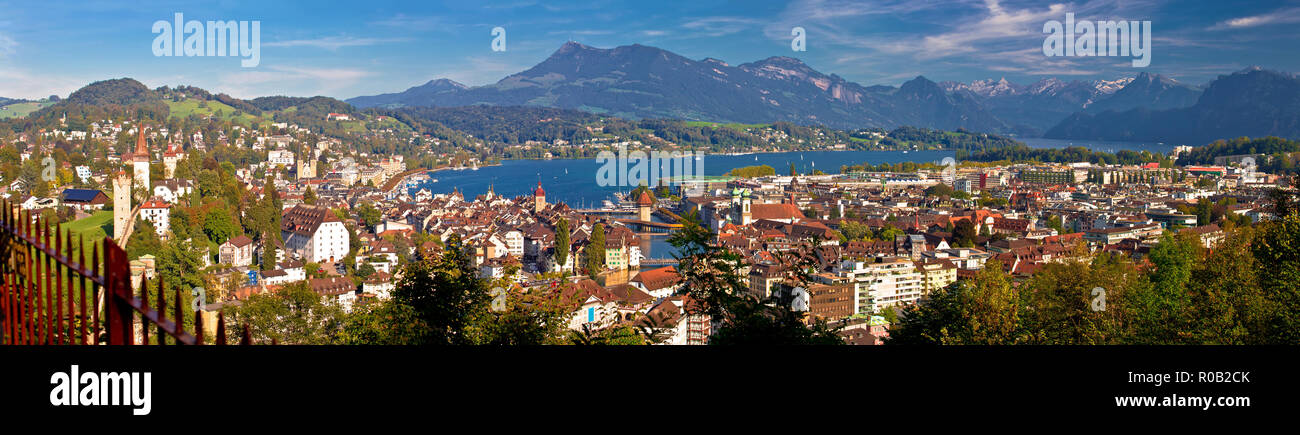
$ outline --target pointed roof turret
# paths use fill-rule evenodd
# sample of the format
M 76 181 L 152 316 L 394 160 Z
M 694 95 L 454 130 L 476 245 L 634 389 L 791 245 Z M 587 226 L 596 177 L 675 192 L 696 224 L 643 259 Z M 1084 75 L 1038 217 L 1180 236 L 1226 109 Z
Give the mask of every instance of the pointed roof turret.
M 649 194 L 648 190 L 643 190 L 636 200 L 636 205 L 641 206 L 649 206 L 653 205 L 653 200 Z
M 137 127 L 138 131 L 138 136 L 135 148 L 133 152 L 133 160 L 138 161 L 149 161 L 149 151 L 145 141 L 144 130 L 144 126 L 141 122 Z

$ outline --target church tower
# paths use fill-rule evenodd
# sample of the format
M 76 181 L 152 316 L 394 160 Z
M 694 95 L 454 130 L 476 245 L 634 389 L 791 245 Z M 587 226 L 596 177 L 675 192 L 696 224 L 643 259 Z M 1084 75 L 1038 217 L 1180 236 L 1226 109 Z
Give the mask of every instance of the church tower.
M 123 237 L 127 228 L 131 214 L 131 202 L 132 180 L 123 170 L 119 170 L 113 180 L 113 225 L 114 240 L 120 243 L 124 243 Z
M 304 158 L 297 162 L 297 180 L 311 179 L 316 177 L 316 160 L 311 158 Z
M 184 158 L 184 153 L 179 147 L 174 144 L 169 144 L 166 151 L 163 155 L 164 171 L 165 169 L 164 179 L 169 179 L 174 178 L 174 174 L 179 161 Z
M 134 177 L 136 184 L 144 187 L 147 192 L 151 190 L 150 179 L 150 154 L 145 141 L 144 132 L 144 126 L 141 122 L 138 126 L 139 133 L 135 149 L 133 153 L 132 158 Z
M 741 206 L 741 218 L 740 220 L 742 225 L 748 225 L 753 222 L 751 204 L 752 206 L 752 193 L 749 189 L 745 189 L 742 193 Z
M 533 192 L 534 200 L 534 212 L 539 212 L 543 210 L 546 205 L 546 201 L 545 192 L 542 187 L 539 180 L 537 187 Z

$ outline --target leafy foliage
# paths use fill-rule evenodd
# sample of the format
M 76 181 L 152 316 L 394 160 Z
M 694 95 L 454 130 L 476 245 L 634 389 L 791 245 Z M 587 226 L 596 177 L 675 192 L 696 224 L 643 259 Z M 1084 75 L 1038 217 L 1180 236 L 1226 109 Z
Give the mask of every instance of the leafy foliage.
M 678 271 L 684 281 L 681 292 L 699 304 L 688 307 L 692 314 L 708 314 L 717 326 L 710 338 L 710 344 L 843 344 L 837 329 L 829 326 L 824 320 L 818 319 L 810 326 L 803 323 L 803 316 L 791 309 L 792 295 L 779 292 L 763 301 L 749 292 L 747 283 L 738 271 L 746 266 L 745 259 L 738 253 L 710 243 L 712 235 L 696 222 L 685 221 L 683 230 L 668 239 L 677 250 L 679 263 Z M 807 271 L 816 261 L 808 246 L 780 257 L 789 272 L 787 283 L 791 285 L 805 285 L 808 281 Z

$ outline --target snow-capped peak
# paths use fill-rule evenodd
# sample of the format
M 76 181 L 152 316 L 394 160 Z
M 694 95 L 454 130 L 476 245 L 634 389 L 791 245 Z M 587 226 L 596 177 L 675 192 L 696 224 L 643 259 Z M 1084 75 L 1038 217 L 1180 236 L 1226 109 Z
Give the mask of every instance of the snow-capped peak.
M 1127 78 L 1122 78 L 1114 80 L 1097 80 L 1093 82 L 1093 85 L 1099 94 L 1112 94 L 1118 91 L 1132 82 L 1135 78 L 1129 77 Z

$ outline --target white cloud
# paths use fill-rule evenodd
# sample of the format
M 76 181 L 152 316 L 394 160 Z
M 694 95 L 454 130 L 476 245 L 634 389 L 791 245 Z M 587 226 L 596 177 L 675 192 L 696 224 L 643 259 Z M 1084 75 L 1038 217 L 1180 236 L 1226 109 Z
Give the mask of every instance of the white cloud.
M 18 44 L 16 41 L 4 34 L 0 34 L 0 57 L 5 57 L 13 54 L 17 50 Z
M 1209 30 L 1222 30 L 1237 29 L 1261 26 L 1265 25 L 1289 23 L 1300 23 L 1300 8 L 1286 8 L 1265 14 L 1235 18 L 1220 22 L 1215 25 L 1210 27 Z
M 758 20 L 742 17 L 730 17 L 722 16 L 720 17 L 709 17 L 692 19 L 682 24 L 682 27 L 696 32 L 695 36 L 718 37 L 738 33 L 759 24 Z
M 52 95 L 67 96 L 72 92 L 88 84 L 92 80 L 80 79 L 73 79 L 66 77 L 49 74 L 34 74 L 21 69 L 0 66 L 0 96 L 12 98 L 39 99 Z
M 262 45 L 266 47 L 310 47 L 321 48 L 333 51 L 343 47 L 369 46 L 395 42 L 401 42 L 408 41 L 410 38 L 359 38 L 344 36 L 331 36 L 322 38 L 293 40 L 270 42 Z
M 547 32 L 547 34 L 552 36 L 561 35 L 592 36 L 599 36 L 615 34 L 614 30 L 556 30 Z
M 248 98 L 271 95 L 294 95 L 298 96 L 335 95 L 341 90 L 348 89 L 363 79 L 375 75 L 369 71 L 340 68 L 324 68 L 276 66 L 259 70 L 241 71 L 224 75 L 219 78 L 219 87 L 213 92 L 225 92 L 239 98 Z
M 427 31 L 432 30 L 439 31 L 451 31 L 463 26 L 463 24 L 450 21 L 445 16 L 413 16 L 399 13 L 391 17 L 381 20 L 369 22 L 371 25 L 396 28 L 405 31 Z
M 442 69 L 433 73 L 431 77 L 446 78 L 470 86 L 479 86 L 494 83 L 504 77 L 527 69 L 534 65 L 526 63 L 514 62 L 501 59 L 497 56 L 471 56 L 461 63 L 454 69 Z
M 1041 37 L 1042 23 L 1054 19 L 1063 19 L 1067 8 L 1062 4 L 1052 4 L 1046 10 L 1033 11 L 1028 9 L 1008 10 L 1002 7 L 998 0 L 986 0 L 987 16 L 979 21 L 960 25 L 951 32 L 925 37 L 916 49 L 920 58 L 939 58 L 981 51 L 980 43 L 1003 41 L 1011 39 L 1023 39 L 1030 36 Z

